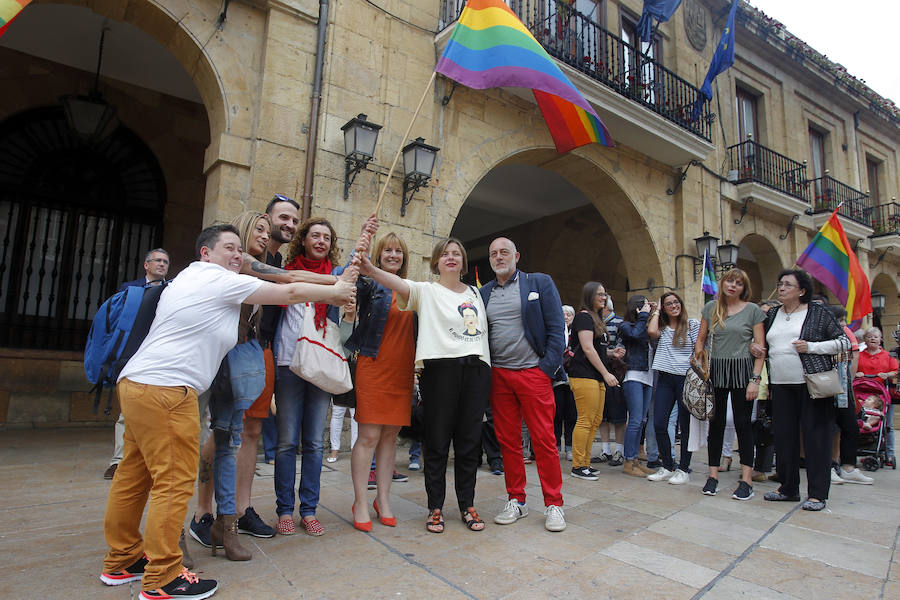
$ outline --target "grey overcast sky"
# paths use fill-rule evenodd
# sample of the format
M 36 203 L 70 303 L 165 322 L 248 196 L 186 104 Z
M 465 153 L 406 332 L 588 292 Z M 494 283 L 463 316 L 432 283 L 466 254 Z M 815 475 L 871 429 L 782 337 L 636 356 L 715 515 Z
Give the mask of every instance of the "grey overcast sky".
M 852 2 L 845 0 L 748 0 L 751 4 L 769 16 L 781 22 L 790 32 L 833 61 L 843 65 L 853 76 L 863 80 L 876 92 L 900 105 L 900 69 L 896 65 L 894 56 L 897 39 L 897 26 L 900 21 L 900 0 L 856 0 Z M 719 31 L 713 39 L 718 40 Z

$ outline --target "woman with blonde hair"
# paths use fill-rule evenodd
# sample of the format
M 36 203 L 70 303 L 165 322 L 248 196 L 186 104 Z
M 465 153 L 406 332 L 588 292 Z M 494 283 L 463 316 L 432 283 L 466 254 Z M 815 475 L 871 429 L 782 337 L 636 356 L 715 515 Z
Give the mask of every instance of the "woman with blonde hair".
M 613 387 L 620 384 L 605 365 L 609 338 L 603 319 L 599 316 L 607 298 L 606 290 L 601 283 L 592 281 L 583 286 L 580 309 L 572 322 L 570 340 L 573 353 L 568 372 L 570 385 L 577 409 L 577 418 L 573 433 L 572 477 L 594 481 L 599 478 L 590 467 L 591 450 L 596 430 L 603 417 L 603 401 L 606 385 Z
M 748 301 L 751 295 L 749 278 L 740 268 L 731 268 L 720 277 L 718 298 L 707 303 L 703 309 L 699 332 L 694 347 L 694 355 L 699 361 L 709 339 L 710 378 L 715 394 L 714 412 L 709 428 L 708 446 L 709 462 L 709 475 L 702 492 L 707 495 L 716 495 L 718 491 L 718 477 L 727 412 L 726 404 L 730 395 L 740 450 L 741 478 L 732 497 L 737 500 L 748 500 L 753 497 L 752 478 L 754 447 L 751 420 L 753 401 L 758 394 L 764 358 L 754 358 L 750 351 L 751 342 L 762 346 L 764 339 L 764 327 L 765 313 L 755 304 Z
M 395 461 L 396 439 L 401 427 L 409 425 L 414 382 L 415 342 L 415 313 L 398 309 L 398 294 L 370 277 L 360 277 L 357 282 L 356 322 L 345 346 L 350 352 L 358 352 L 355 383 L 356 403 L 355 420 L 358 425 L 357 439 L 351 450 L 351 472 L 355 497 L 352 511 L 354 528 L 369 532 L 372 528 L 366 497 L 372 456 L 376 456 L 375 476 L 377 491 L 372 507 L 382 525 L 394 527 L 397 522 L 389 503 L 390 488 Z M 402 279 L 407 276 L 409 257 L 407 246 L 395 233 L 389 232 L 377 242 L 372 253 L 372 266 Z
M 486 525 L 473 506 L 477 467 L 481 450 L 481 425 L 489 399 L 491 380 L 486 311 L 480 294 L 472 287 L 462 282 L 460 277 L 467 272 L 467 256 L 463 244 L 455 238 L 447 238 L 437 243 L 431 255 L 431 273 L 438 276 L 437 282 L 415 282 L 372 264 L 366 256 L 361 257 L 360 273 L 371 277 L 379 284 L 395 292 L 399 309 L 417 312 L 419 326 L 414 363 L 421 369 L 420 388 L 424 412 L 424 472 L 429 514 L 425 529 L 433 533 L 442 533 L 445 525 L 442 512 L 446 489 L 446 473 L 450 442 L 454 447 L 454 473 L 457 500 L 462 520 L 470 531 L 482 531 Z M 376 470 L 382 476 L 390 477 L 390 471 Z

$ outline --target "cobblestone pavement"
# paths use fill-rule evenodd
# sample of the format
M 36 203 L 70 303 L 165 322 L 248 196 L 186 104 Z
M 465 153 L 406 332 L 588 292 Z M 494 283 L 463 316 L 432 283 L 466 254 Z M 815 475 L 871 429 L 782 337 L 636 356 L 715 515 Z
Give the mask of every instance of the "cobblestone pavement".
M 400 523 L 395 529 L 376 524 L 369 535 L 354 530 L 350 521 L 351 490 L 348 453 L 323 468 L 319 516 L 327 533 L 318 539 L 302 534 L 264 539 L 241 536 L 254 555 L 250 562 L 230 562 L 189 541 L 200 575 L 220 580 L 218 599 L 367 598 L 739 598 L 900 598 L 900 474 L 892 469 L 877 471 L 874 486 L 834 485 L 826 512 L 808 514 L 793 503 L 767 503 L 761 497 L 776 484 L 757 483 L 753 500 L 741 503 L 729 497 L 738 477 L 735 470 L 721 474 L 720 495 L 708 498 L 699 492 L 705 480 L 705 451 L 696 454 L 690 484 L 674 486 L 626 476 L 618 469 L 600 465 L 600 481 L 584 481 L 569 477 L 570 464 L 563 460 L 567 531 L 552 534 L 543 529 L 542 503 L 535 465 L 527 466 L 530 515 L 510 526 L 497 526 L 491 521 L 506 500 L 503 478 L 479 471 L 475 505 L 488 523 L 485 532 L 469 532 L 455 515 L 452 483 L 448 485 L 447 526 L 443 535 L 427 534 L 423 524 L 427 513 L 422 472 L 410 473 L 410 481 L 392 485 L 392 505 Z M 120 599 L 138 597 L 139 584 L 108 588 L 97 580 L 105 550 L 102 523 L 109 482 L 101 479 L 112 449 L 113 430 L 74 430 L 0 431 L 0 599 L 75 598 Z M 254 488 L 254 506 L 264 519 L 275 520 L 271 466 L 260 464 Z M 405 472 L 405 449 L 398 450 L 398 470 Z

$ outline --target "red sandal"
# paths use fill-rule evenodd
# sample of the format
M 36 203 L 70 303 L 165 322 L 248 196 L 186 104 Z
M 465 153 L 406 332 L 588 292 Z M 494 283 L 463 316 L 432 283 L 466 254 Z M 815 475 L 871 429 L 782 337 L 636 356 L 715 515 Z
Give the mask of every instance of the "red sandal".
M 445 524 L 440 509 L 433 509 L 430 514 L 429 518 L 426 522 L 426 529 L 432 533 L 443 533 Z
M 476 510 L 472 507 L 468 507 L 466 510 L 461 512 L 461 516 L 462 520 L 471 531 L 480 531 L 484 530 L 485 522 L 481 520 Z

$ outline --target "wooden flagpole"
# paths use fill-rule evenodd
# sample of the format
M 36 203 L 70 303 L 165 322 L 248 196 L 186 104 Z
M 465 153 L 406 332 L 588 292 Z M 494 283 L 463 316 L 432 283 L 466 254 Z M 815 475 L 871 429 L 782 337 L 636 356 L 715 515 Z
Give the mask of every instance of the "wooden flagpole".
M 385 196 L 385 194 L 390 183 L 393 172 L 400 157 L 404 146 L 408 138 L 413 125 L 424 103 L 432 84 L 435 80 L 437 72 L 432 72 L 431 76 L 428 82 L 407 129 L 403 136 L 399 147 L 389 170 L 383 186 L 380 193 L 373 213 L 377 216 Z

